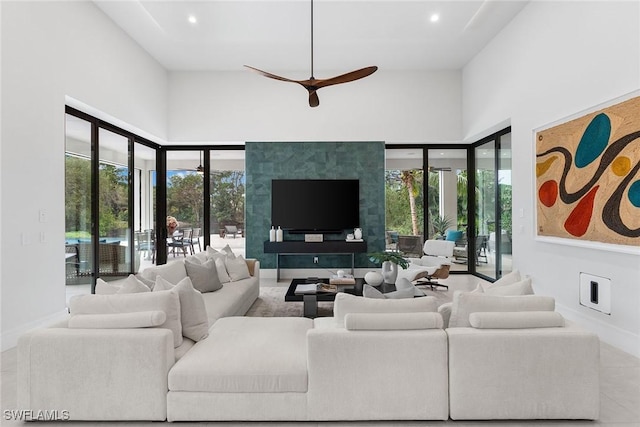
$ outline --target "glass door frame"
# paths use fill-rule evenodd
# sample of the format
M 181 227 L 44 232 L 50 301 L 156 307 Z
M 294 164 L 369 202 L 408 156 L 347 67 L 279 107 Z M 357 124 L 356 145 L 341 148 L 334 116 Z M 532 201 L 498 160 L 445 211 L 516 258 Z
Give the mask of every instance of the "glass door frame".
M 128 142 L 127 161 L 127 199 L 128 244 L 129 270 L 107 275 L 111 277 L 125 277 L 136 272 L 136 262 L 135 232 L 134 228 L 135 216 L 133 175 L 135 171 L 135 142 L 156 150 L 156 168 L 161 164 L 158 153 L 160 145 L 134 134 L 119 127 L 69 106 L 65 106 L 65 113 L 91 123 L 91 172 L 90 176 L 91 182 L 90 186 L 92 195 L 91 200 L 91 236 L 92 258 L 91 285 L 91 293 L 95 293 L 96 281 L 99 275 L 100 252 L 99 243 L 100 226 L 99 222 L 100 208 L 100 201 L 99 194 L 100 190 L 99 179 L 100 162 L 99 149 L 100 145 L 99 130 L 103 129 L 126 138 Z M 157 212 L 156 221 L 159 217 Z
M 472 144 L 469 148 L 468 159 L 472 173 L 468 175 L 469 183 L 469 204 L 473 206 L 469 210 L 470 220 L 469 224 L 470 228 L 470 235 L 473 236 L 473 246 L 469 247 L 475 247 L 475 238 L 476 234 L 475 219 L 475 213 L 477 201 L 473 190 L 476 186 L 475 159 L 475 149 L 489 142 L 495 142 L 494 147 L 495 152 L 493 166 L 495 171 L 494 178 L 494 197 L 496 201 L 495 206 L 495 227 L 494 231 L 495 235 L 495 273 L 496 279 L 485 275 L 476 271 L 477 259 L 477 255 L 474 250 L 469 259 L 472 260 L 473 266 L 469 269 L 471 273 L 486 280 L 492 281 L 502 277 L 502 225 L 500 220 L 502 217 L 502 207 L 500 202 L 500 194 L 499 179 L 500 161 L 502 148 L 501 143 L 501 137 L 511 133 L 511 125 L 505 128 L 481 139 Z

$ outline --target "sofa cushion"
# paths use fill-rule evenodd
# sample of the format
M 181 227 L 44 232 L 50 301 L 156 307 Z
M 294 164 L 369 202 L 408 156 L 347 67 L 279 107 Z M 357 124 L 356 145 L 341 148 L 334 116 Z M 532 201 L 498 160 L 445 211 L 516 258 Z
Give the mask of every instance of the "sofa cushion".
M 122 329 L 135 328 L 156 327 L 162 325 L 166 320 L 166 314 L 162 311 L 140 311 L 140 312 L 105 314 L 82 314 L 72 315 L 69 319 L 68 328 L 93 329 Z
M 435 312 L 437 308 L 435 297 L 429 297 L 398 299 L 380 299 L 366 298 L 340 292 L 336 296 L 334 304 L 334 317 L 337 324 L 344 327 L 344 318 L 347 313 L 398 313 L 421 312 Z
M 185 267 L 184 262 L 180 261 L 174 261 L 163 265 L 146 268 L 141 274 L 145 279 L 155 282 L 157 276 L 160 275 L 166 280 L 173 284 L 177 284 L 181 280 L 188 276 Z
M 251 277 L 250 276 L 246 261 L 243 256 L 239 255 L 233 258 L 229 257 L 226 257 L 225 262 L 226 269 L 231 281 L 236 281 L 244 279 Z
M 560 313 L 549 311 L 528 311 L 526 312 L 474 312 L 469 315 L 469 321 L 472 327 L 479 329 L 512 329 L 535 328 L 563 327 L 565 324 L 564 319 Z
M 470 327 L 469 314 L 476 312 L 504 312 L 527 311 L 553 311 L 555 308 L 555 301 L 552 297 L 531 295 L 519 296 L 498 296 L 476 293 L 455 292 L 454 295 L 448 327 Z
M 364 284 L 363 289 L 363 295 L 365 298 L 388 299 L 393 299 L 414 298 L 415 294 L 414 289 L 407 288 L 401 289 L 387 293 L 383 293 L 374 287 L 368 284 Z
M 85 295 L 78 295 L 71 298 L 70 303 L 70 315 L 85 314 L 103 314 L 126 313 L 146 311 L 163 311 L 166 315 L 166 321 L 158 327 L 170 329 L 173 333 L 174 343 L 174 347 L 180 346 L 183 340 L 182 332 L 179 295 L 177 291 L 172 290 L 170 291 L 164 291 L 126 294 L 104 295 L 97 295 L 93 294 Z
M 190 278 L 194 288 L 203 293 L 218 291 L 222 286 L 217 273 L 215 263 L 212 259 L 202 263 L 194 257 L 192 260 L 187 259 L 184 261 L 187 275 Z
M 257 297 L 259 284 L 257 283 L 257 279 L 252 278 L 226 284 L 219 290 L 215 292 L 202 294 L 208 317 L 210 326 L 219 318 L 231 316 L 244 315 L 246 312 L 245 306 L 248 299 L 253 293 Z
M 185 278 L 175 285 L 171 284 L 160 276 L 157 276 L 154 288 L 154 292 L 173 289 L 178 292 L 183 336 L 197 342 L 207 337 L 209 325 L 207 314 L 203 298 L 201 293 L 195 290 L 189 277 Z
M 219 279 L 222 284 L 229 283 L 231 279 L 227 271 L 227 268 L 225 264 L 225 257 L 221 255 L 211 258 L 214 260 Z
M 175 364 L 169 373 L 169 391 L 176 391 L 235 393 L 268 393 L 307 392 L 307 366 L 306 335 L 308 330 L 313 328 L 313 321 L 305 318 L 267 318 L 229 317 L 218 320 L 211 328 L 209 338 L 199 342 Z
M 438 313 L 426 312 L 424 313 L 350 313 L 345 316 L 345 329 L 350 330 L 409 330 L 432 329 L 442 329 L 443 325 L 442 316 Z

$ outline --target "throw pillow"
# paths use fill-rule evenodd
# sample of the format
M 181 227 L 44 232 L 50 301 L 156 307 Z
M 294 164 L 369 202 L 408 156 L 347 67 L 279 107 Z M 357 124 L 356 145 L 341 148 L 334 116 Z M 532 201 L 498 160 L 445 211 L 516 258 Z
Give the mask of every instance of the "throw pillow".
M 136 278 L 134 275 L 130 274 L 127 278 L 124 279 L 107 282 L 99 278 L 96 281 L 95 295 L 102 295 L 123 294 L 127 293 L 150 292 L 150 288 Z
M 387 293 L 383 293 L 378 290 L 370 285 L 366 284 L 363 287 L 363 296 L 367 298 L 387 299 L 391 299 L 414 298 L 414 287 L 412 284 L 410 288 L 404 288 L 394 291 Z
M 141 273 L 142 277 L 155 283 L 155 279 L 159 275 L 171 283 L 176 284 L 185 277 L 187 276 L 184 262 L 178 261 L 174 261 L 163 265 L 147 268 Z
M 203 298 L 201 293 L 194 289 L 191 279 L 188 277 L 182 280 L 176 285 L 170 283 L 159 276 L 156 279 L 156 283 L 154 287 L 154 291 L 173 290 L 177 291 L 179 297 L 182 328 L 182 335 L 197 342 L 207 337 L 209 327 L 207 313 Z
M 236 256 L 233 252 L 229 245 L 227 244 L 226 246 L 221 249 L 221 252 L 225 254 L 226 256 L 231 258 L 235 258 Z
M 222 287 L 215 266 L 215 262 L 211 259 L 202 264 L 199 264 L 191 260 L 186 259 L 184 263 L 186 269 L 187 275 L 191 280 L 195 289 L 196 289 L 203 293 L 216 291 Z
M 220 252 L 216 250 L 209 246 L 207 246 L 206 251 L 205 251 L 207 255 L 208 258 L 212 258 L 214 254 L 219 254 Z
M 217 256 L 219 257 L 213 258 L 215 263 L 216 269 L 221 283 L 226 283 L 231 282 L 231 279 L 227 271 L 225 263 L 225 257 L 221 256 Z
M 338 325 L 344 326 L 344 316 L 348 313 L 392 313 L 415 312 L 435 312 L 437 308 L 435 297 L 410 298 L 402 299 L 385 299 L 365 298 L 340 292 L 336 294 L 334 306 L 334 316 L 335 320 Z
M 522 280 L 519 270 L 516 269 L 494 282 L 489 284 L 483 285 L 483 289 L 485 290 L 495 286 L 507 285 L 512 284 L 518 282 Z
M 234 258 L 226 257 L 225 262 L 226 269 L 231 281 L 236 281 L 248 278 L 250 277 L 249 271 L 245 259 L 240 255 Z
M 141 312 L 105 314 L 81 314 L 70 316 L 68 324 L 68 328 L 93 329 L 122 329 L 135 328 L 156 327 L 162 325 L 166 320 L 166 314 L 162 311 L 143 311 Z
M 483 294 L 475 294 L 456 291 L 454 295 L 448 327 L 467 327 L 471 326 L 469 319 L 470 313 L 477 312 L 505 312 L 528 311 L 553 311 L 555 308 L 555 300 L 551 297 L 531 295 L 513 296 L 499 296 Z
M 532 287 L 530 278 L 523 279 L 524 280 L 507 285 L 503 285 L 493 286 L 485 290 L 484 292 L 489 295 L 511 296 L 524 295 L 533 295 L 534 293 Z
M 412 284 L 410 280 L 404 277 L 397 279 L 395 285 L 397 291 L 409 290 L 412 292 L 412 296 L 425 296 L 424 292 Z
M 174 348 L 180 346 L 183 342 L 179 295 L 176 290 L 166 291 L 150 292 L 127 294 L 101 295 L 90 294 L 86 295 L 78 295 L 71 298 L 69 306 L 71 315 L 86 314 L 104 314 L 127 313 L 149 311 L 163 311 L 166 315 L 166 321 L 158 327 L 170 329 L 173 333 Z

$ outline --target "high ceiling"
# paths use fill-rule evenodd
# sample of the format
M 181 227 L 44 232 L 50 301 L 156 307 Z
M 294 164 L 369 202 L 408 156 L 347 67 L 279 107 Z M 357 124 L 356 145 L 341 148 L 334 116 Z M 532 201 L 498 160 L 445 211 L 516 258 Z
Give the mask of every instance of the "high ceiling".
M 94 1 L 100 8 L 164 67 L 170 70 L 241 70 L 244 64 L 273 72 L 293 70 L 303 73 L 292 77 L 307 78 L 310 65 L 310 0 L 262 1 L 235 0 L 183 1 L 127 1 Z M 314 4 L 314 70 L 347 71 L 376 64 L 382 70 L 421 70 L 460 69 L 480 51 L 528 2 L 523 0 L 422 1 L 316 0 Z M 433 15 L 438 15 L 438 21 L 432 22 Z M 330 77 L 321 73 L 316 77 Z

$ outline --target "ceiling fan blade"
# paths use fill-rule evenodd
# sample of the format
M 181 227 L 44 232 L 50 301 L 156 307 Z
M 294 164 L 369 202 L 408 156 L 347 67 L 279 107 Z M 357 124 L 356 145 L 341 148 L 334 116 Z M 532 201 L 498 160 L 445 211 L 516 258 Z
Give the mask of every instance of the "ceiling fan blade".
M 314 90 L 309 90 L 309 103 L 310 107 L 317 107 L 319 104 L 319 99 L 316 91 Z
M 321 79 L 314 82 L 316 87 L 319 88 L 337 84 L 345 83 L 357 80 L 368 76 L 374 73 L 379 68 L 376 66 L 371 66 L 354 71 L 327 79 Z
M 266 72 L 250 66 L 246 65 L 244 65 L 245 67 L 250 69 L 266 77 L 282 81 L 288 82 L 299 83 L 298 81 L 279 76 L 271 73 Z

